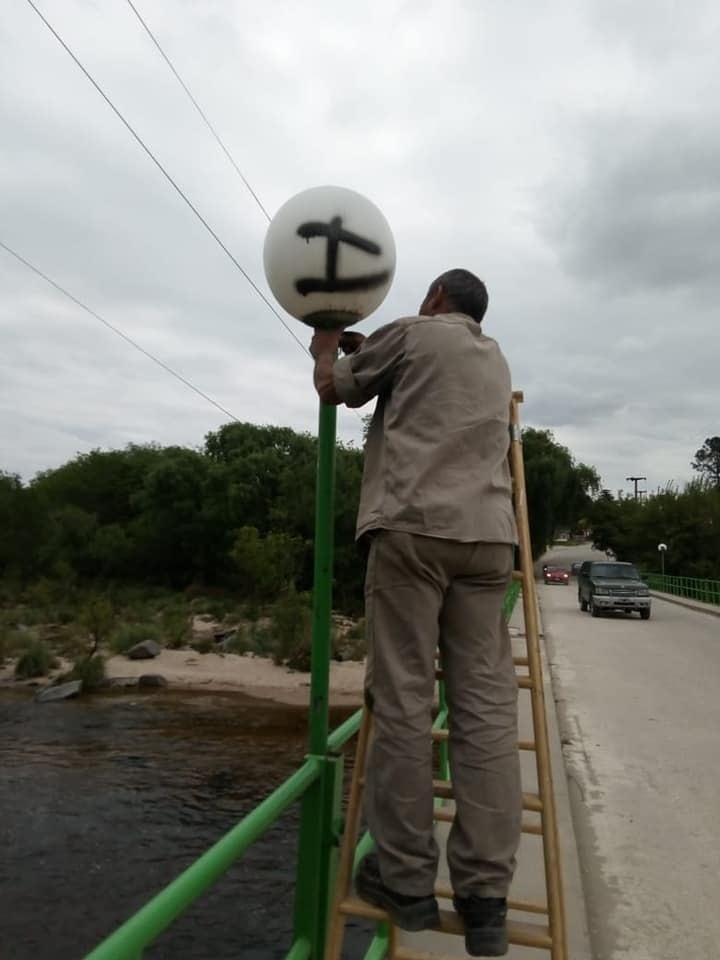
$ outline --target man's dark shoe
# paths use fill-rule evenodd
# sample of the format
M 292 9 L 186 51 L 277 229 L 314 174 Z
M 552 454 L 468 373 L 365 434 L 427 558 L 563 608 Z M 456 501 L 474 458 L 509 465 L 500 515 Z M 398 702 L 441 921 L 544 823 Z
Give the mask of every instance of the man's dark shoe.
M 355 885 L 358 895 L 368 903 L 386 910 L 395 924 L 406 931 L 418 931 L 439 925 L 440 920 L 437 899 L 432 895 L 418 897 L 404 895 L 385 886 L 382 881 L 376 855 L 372 854 L 363 859 L 356 874 Z
M 503 898 L 483 898 L 475 896 L 464 898 L 455 896 L 453 901 L 455 909 L 463 920 L 465 928 L 465 943 L 467 954 L 478 957 L 493 957 L 504 956 L 508 951 L 507 922 L 507 901 Z

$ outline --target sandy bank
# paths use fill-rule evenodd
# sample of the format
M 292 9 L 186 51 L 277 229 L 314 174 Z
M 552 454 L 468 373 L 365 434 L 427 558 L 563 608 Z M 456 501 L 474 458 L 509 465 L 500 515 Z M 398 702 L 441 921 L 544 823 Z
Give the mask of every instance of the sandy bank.
M 249 696 L 294 705 L 303 705 L 309 702 L 310 675 L 293 671 L 283 666 L 276 666 L 271 660 L 258 657 L 215 653 L 199 654 L 191 649 L 173 650 L 163 649 L 155 659 L 132 661 L 121 655 L 110 657 L 106 662 L 106 673 L 109 679 L 134 678 L 144 674 L 160 674 L 167 680 L 169 687 L 175 689 L 221 691 L 237 691 Z M 338 706 L 362 706 L 364 662 L 332 662 L 330 666 L 330 704 Z M 7 663 L 0 670 L 0 685 L 21 687 L 13 681 L 13 664 Z M 49 681 L 44 678 L 37 685 L 43 685 Z
M 310 675 L 293 671 L 283 666 L 276 666 L 270 659 L 232 654 L 199 654 L 191 650 L 164 650 L 154 660 L 132 661 L 123 656 L 113 656 L 106 663 L 107 676 L 111 678 L 135 677 L 145 673 L 158 673 L 165 677 L 171 687 L 192 688 L 210 690 L 237 690 L 254 697 L 292 704 L 303 704 L 309 701 Z M 333 705 L 362 705 L 364 662 L 332 662 L 330 666 L 330 700 Z

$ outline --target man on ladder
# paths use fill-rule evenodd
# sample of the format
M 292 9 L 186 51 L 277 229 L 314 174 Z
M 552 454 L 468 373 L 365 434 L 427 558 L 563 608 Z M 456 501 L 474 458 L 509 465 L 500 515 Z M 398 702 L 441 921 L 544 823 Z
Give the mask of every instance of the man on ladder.
M 470 272 L 456 268 L 432 283 L 417 316 L 394 321 L 369 335 L 317 330 L 310 349 L 315 359 L 315 384 L 322 402 L 358 407 L 377 396 L 377 404 L 368 434 L 357 534 L 370 540 L 366 582 L 366 702 L 373 715 L 373 736 L 365 782 L 365 813 L 378 853 L 363 860 L 355 880 L 359 896 L 386 911 L 400 928 L 417 931 L 437 924 L 439 916 L 434 891 L 439 853 L 433 835 L 433 805 L 431 732 L 436 650 L 439 646 L 449 705 L 450 750 L 456 812 L 446 848 L 456 910 L 464 919 L 467 951 L 474 956 L 500 956 L 507 952 L 506 903 L 520 837 L 522 800 L 517 742 L 517 682 L 502 604 L 512 573 L 516 532 L 508 461 L 511 384 L 508 366 L 497 344 L 480 331 L 488 300 L 484 284 Z M 335 360 L 339 345 L 348 356 Z

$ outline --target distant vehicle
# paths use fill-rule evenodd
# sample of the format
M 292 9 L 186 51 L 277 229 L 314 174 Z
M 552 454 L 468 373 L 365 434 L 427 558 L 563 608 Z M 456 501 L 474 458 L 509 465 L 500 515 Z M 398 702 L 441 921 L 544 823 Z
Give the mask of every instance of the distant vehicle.
M 651 604 L 648 585 L 642 581 L 634 565 L 624 562 L 600 562 L 586 561 L 582 563 L 578 577 L 578 600 L 581 610 L 590 612 L 593 617 L 597 617 L 606 612 L 622 611 L 628 613 L 637 612 L 644 621 L 650 618 Z
M 578 576 L 582 565 L 582 561 L 576 561 L 571 564 L 570 573 L 571 576 L 576 577 Z
M 567 568 L 558 566 L 545 565 L 543 575 L 545 584 L 556 583 L 560 583 L 565 585 L 569 585 L 569 573 Z

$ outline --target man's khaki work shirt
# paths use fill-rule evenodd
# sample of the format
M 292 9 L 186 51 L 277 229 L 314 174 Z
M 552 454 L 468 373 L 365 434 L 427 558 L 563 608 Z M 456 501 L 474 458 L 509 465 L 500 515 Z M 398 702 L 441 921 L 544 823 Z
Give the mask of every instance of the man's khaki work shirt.
M 357 408 L 377 396 L 377 404 L 367 437 L 363 480 L 357 524 L 357 538 L 374 529 L 386 529 L 466 542 L 516 543 L 517 539 L 508 462 L 511 379 L 507 363 L 496 341 L 483 335 L 479 324 L 465 314 L 449 314 L 403 318 L 375 330 L 354 354 L 338 359 L 333 366 L 334 387 L 340 402 Z

